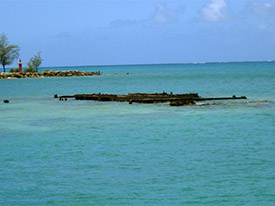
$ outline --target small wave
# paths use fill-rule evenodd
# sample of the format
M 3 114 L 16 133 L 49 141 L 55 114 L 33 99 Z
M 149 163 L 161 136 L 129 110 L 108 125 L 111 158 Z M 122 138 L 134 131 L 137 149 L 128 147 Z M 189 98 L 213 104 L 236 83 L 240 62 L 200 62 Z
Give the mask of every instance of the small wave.
M 275 101 L 268 100 L 265 100 L 261 101 L 251 101 L 235 102 L 213 102 L 201 103 L 197 103 L 198 106 L 228 106 L 246 105 L 251 106 L 259 106 L 266 105 L 268 106 L 275 105 Z

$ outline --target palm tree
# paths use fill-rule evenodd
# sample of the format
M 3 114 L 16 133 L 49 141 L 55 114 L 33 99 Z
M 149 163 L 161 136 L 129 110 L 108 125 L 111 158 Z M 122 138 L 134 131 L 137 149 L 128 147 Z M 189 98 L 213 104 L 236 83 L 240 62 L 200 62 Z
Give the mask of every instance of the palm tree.
M 0 37 L 0 62 L 3 67 L 4 72 L 6 71 L 5 68 L 6 65 L 8 65 L 12 64 L 15 59 L 19 57 L 19 52 L 20 48 L 16 45 L 9 45 L 9 43 L 6 35 L 3 33 Z

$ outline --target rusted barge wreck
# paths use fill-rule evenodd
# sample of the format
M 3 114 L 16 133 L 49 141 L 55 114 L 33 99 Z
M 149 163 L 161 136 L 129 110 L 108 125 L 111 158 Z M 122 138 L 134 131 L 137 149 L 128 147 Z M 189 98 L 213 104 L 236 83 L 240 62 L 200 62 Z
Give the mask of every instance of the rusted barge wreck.
M 78 94 L 71 96 L 59 96 L 55 95 L 55 98 L 59 98 L 60 101 L 67 100 L 67 98 L 73 98 L 76 100 L 83 100 L 106 101 L 112 101 L 125 102 L 129 102 L 129 104 L 136 103 L 161 103 L 170 102 L 170 105 L 173 106 L 194 105 L 197 103 L 194 103 L 200 101 L 223 100 L 231 100 L 248 99 L 244 96 L 237 97 L 234 95 L 230 97 L 224 97 L 206 98 L 200 97 L 197 93 L 179 94 L 175 94 L 171 93 L 169 94 L 164 92 L 162 93 L 130 93 L 127 95 L 105 94 Z

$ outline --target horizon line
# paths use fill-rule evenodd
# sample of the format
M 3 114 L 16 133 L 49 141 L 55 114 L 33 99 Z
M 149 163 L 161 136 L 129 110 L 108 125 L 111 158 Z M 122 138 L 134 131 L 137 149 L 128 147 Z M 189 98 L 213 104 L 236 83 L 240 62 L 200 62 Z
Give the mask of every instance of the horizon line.
M 96 66 L 94 67 L 115 66 L 138 66 L 155 65 L 173 65 L 190 64 L 216 64 L 237 63 L 251 63 L 262 62 L 266 62 L 270 63 L 275 62 L 275 60 L 262 60 L 256 61 L 250 60 L 252 61 L 230 61 L 226 62 L 222 61 L 212 62 L 197 62 L 179 63 L 146 63 L 134 64 L 136 63 L 130 64 L 105 64 L 99 65 L 101 64 L 89 65 L 80 65 L 74 66 L 70 65 L 64 66 L 43 66 L 39 68 L 51 68 L 68 67 L 91 67 Z
M 275 62 L 275 60 L 261 60 L 257 61 L 251 60 L 252 61 L 247 60 L 249 61 L 231 61 L 225 62 L 227 61 L 207 62 L 195 62 L 177 63 L 146 63 L 134 64 L 136 63 L 130 64 L 105 64 L 99 65 L 101 64 L 89 65 L 80 65 L 74 66 L 70 65 L 64 66 L 42 66 L 39 68 L 51 68 L 70 67 L 98 67 L 117 66 L 137 66 L 156 65 L 186 65 L 191 64 L 189 65 L 204 64 L 221 64 L 240 63 L 248 63 L 265 62 L 270 63 Z M 6 69 L 10 69 L 15 67 L 6 67 Z M 22 68 L 27 68 L 25 67 L 24 67 Z

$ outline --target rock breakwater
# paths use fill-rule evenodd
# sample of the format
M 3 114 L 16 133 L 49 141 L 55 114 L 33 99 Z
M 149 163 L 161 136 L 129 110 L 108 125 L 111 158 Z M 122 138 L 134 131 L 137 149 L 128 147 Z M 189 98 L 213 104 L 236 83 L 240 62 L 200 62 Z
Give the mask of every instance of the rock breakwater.
M 129 93 L 128 95 L 108 94 L 77 94 L 70 96 L 71 95 L 59 96 L 55 93 L 54 98 L 59 98 L 60 101 L 66 101 L 68 97 L 69 98 L 73 98 L 76 100 L 83 100 L 106 101 L 112 101 L 125 102 L 129 102 L 129 104 L 136 103 L 150 103 L 148 104 L 157 103 L 161 103 L 170 102 L 170 105 L 173 106 L 196 105 L 196 103 L 194 102 L 200 101 L 223 100 L 232 100 L 247 99 L 245 96 L 237 97 L 234 95 L 231 97 L 218 97 L 204 98 L 199 96 L 198 93 L 177 94 L 173 94 L 172 92 L 169 94 L 164 92 L 162 93 Z
M 42 72 L 14 72 L 0 73 L 0 79 L 7 79 L 26 78 L 34 78 L 51 77 L 62 77 L 81 76 L 88 76 L 101 75 L 101 72 L 97 71 L 98 72 L 82 71 L 46 71 Z

